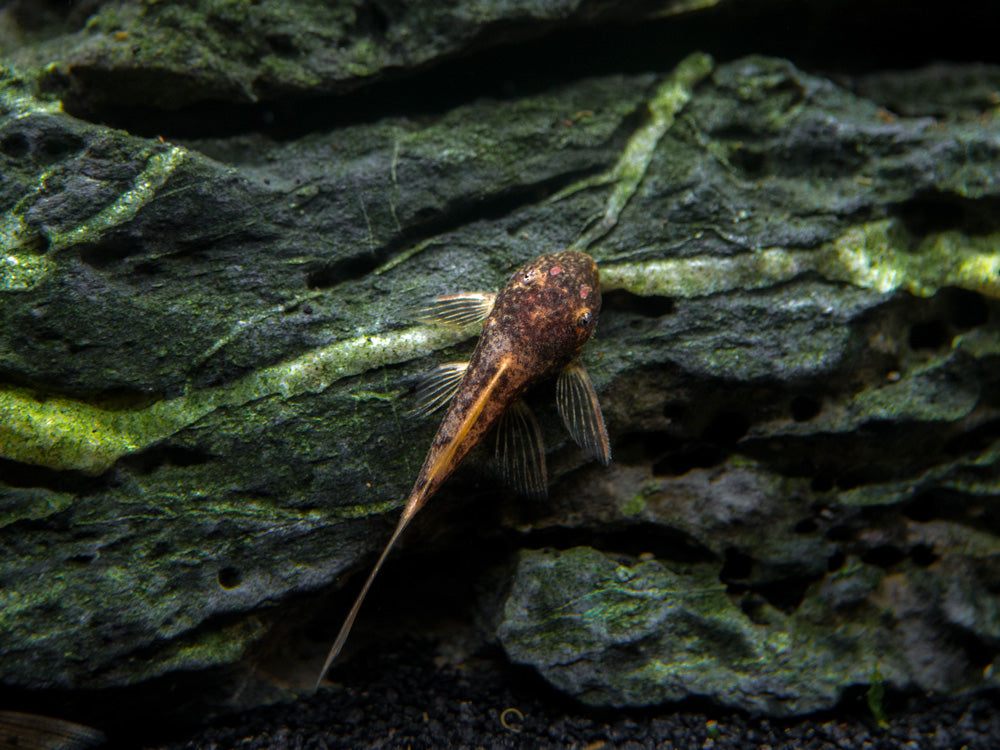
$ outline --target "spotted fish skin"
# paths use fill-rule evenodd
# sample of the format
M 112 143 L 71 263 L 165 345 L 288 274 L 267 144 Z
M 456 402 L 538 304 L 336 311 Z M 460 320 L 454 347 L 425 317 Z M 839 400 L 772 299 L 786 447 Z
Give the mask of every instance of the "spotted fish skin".
M 599 272 L 591 256 L 575 251 L 565 251 L 539 257 L 513 274 L 508 283 L 498 295 L 487 318 L 463 379 L 432 443 L 405 510 L 404 517 L 411 517 L 454 470 L 471 448 L 493 427 L 504 411 L 532 385 L 557 374 L 574 359 L 593 334 L 601 304 Z
M 578 420 L 599 431 L 597 456 L 606 464 L 610 457 L 606 432 L 590 381 L 575 360 L 596 327 L 601 301 L 599 273 L 594 259 L 583 253 L 571 250 L 540 256 L 515 272 L 488 309 L 479 340 L 421 468 L 395 530 L 363 586 L 343 624 L 316 682 L 317 688 L 343 646 L 369 588 L 402 531 L 469 452 L 534 383 L 561 373 L 573 373 L 578 393 L 584 392 L 583 402 L 591 402 L 597 418 Z M 560 410 L 576 439 L 577 433 L 565 411 Z M 539 439 L 537 446 L 544 469 L 544 453 Z M 479 305 L 489 295 L 477 295 Z

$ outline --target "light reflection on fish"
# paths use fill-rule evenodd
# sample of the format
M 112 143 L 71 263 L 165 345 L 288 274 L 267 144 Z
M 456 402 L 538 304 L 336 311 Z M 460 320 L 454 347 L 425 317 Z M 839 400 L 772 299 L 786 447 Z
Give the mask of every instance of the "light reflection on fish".
M 103 733 L 93 728 L 58 718 L 12 711 L 0 711 L 0 750 L 84 750 L 104 745 L 107 740 Z
M 593 258 L 575 250 L 540 256 L 517 271 L 499 294 L 469 293 L 439 297 L 416 315 L 420 320 L 455 325 L 483 322 L 482 332 L 469 362 L 444 364 L 430 373 L 423 382 L 419 413 L 429 414 L 450 401 L 450 406 L 432 442 L 396 528 L 348 613 L 317 680 L 317 688 L 344 644 L 370 586 L 405 527 L 472 448 L 495 426 L 497 455 L 504 477 L 522 494 L 543 497 L 546 493 L 545 453 L 539 428 L 521 396 L 532 384 L 557 374 L 557 408 L 573 439 L 592 456 L 606 465 L 610 460 L 610 447 L 600 407 L 588 375 L 578 360 L 579 352 L 594 332 L 601 303 L 599 272 Z

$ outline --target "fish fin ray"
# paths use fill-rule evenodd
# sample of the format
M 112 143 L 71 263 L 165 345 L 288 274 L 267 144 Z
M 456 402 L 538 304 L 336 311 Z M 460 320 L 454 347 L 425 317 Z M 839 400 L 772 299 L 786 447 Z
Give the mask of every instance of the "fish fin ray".
M 520 494 L 534 498 L 543 498 L 547 496 L 547 484 L 545 450 L 540 430 L 530 409 L 523 400 L 518 400 L 505 410 L 497 426 L 496 435 L 496 459 L 502 476 L 511 487 Z
M 415 416 L 428 416 L 450 402 L 459 388 L 468 366 L 468 362 L 453 362 L 443 364 L 426 373 L 421 379 L 417 386 L 416 404 L 409 412 Z
M 414 310 L 408 315 L 411 319 L 423 322 L 461 327 L 484 321 L 490 314 L 497 295 L 493 293 L 477 292 L 469 292 L 442 296 L 433 299 L 425 306 Z
M 611 454 L 610 445 L 605 424 L 599 402 L 587 372 L 579 361 L 574 361 L 561 371 L 557 381 L 557 407 L 564 424 L 575 442 L 579 445 L 592 457 L 606 465 L 610 462 Z

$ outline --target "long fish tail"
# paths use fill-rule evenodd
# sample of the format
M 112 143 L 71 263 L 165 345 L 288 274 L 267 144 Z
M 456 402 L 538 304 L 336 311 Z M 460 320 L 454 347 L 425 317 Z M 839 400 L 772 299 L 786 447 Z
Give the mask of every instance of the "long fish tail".
M 394 531 L 377 562 L 369 574 L 350 611 L 346 617 L 322 667 L 313 690 L 318 690 L 328 670 L 341 651 L 349 635 L 372 583 L 381 569 L 394 545 L 417 511 L 423 503 L 414 504 L 411 497 Z

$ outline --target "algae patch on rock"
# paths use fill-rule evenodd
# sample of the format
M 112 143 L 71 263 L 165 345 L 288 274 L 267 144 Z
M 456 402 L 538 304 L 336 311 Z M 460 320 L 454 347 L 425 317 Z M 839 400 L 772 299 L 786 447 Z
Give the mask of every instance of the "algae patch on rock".
M 624 563 L 590 548 L 574 548 L 562 551 L 526 551 L 521 554 L 499 633 L 504 648 L 514 661 L 535 666 L 551 683 L 590 704 L 639 707 L 695 696 L 710 697 L 724 705 L 772 715 L 803 713 L 832 707 L 845 685 L 863 683 L 877 665 L 885 676 L 898 674 L 876 644 L 846 638 L 831 626 L 823 639 L 821 626 L 809 627 L 779 616 L 769 625 L 755 624 L 726 593 L 716 570 L 706 567 L 676 572 L 658 562 Z

